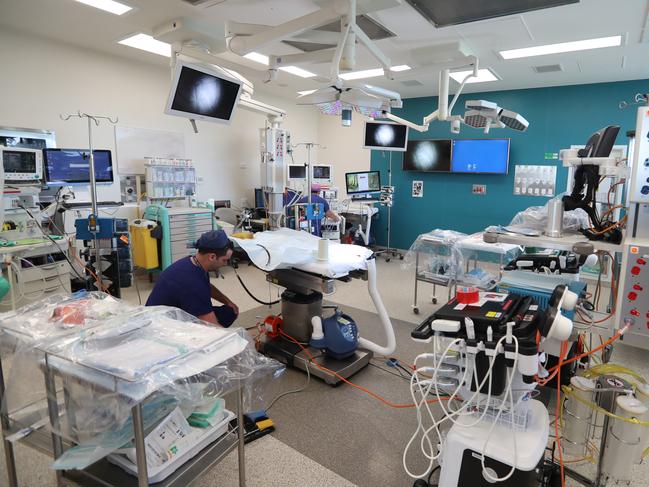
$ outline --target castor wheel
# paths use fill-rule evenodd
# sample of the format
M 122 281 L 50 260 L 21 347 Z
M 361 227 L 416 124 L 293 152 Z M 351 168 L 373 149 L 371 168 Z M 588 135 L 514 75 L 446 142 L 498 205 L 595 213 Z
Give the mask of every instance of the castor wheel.
M 399 258 L 400 260 L 404 260 L 404 255 L 400 255 Z
M 438 302 L 437 298 L 435 297 L 432 298 L 432 303 L 435 304 L 439 303 Z
M 386 262 L 390 262 L 391 258 L 387 257 L 385 260 Z
M 419 314 L 419 309 L 418 307 L 414 307 L 413 310 L 414 314 Z

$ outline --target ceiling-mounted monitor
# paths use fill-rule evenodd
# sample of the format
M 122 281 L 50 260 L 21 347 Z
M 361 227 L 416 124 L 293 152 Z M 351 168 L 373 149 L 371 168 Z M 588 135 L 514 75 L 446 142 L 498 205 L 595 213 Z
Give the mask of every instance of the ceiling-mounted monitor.
M 451 158 L 451 172 L 458 173 L 499 174 L 507 174 L 508 170 L 510 139 L 456 139 L 452 141 Z
M 413 140 L 409 141 L 407 150 L 404 154 L 403 161 L 403 171 L 432 172 L 438 172 L 447 173 L 451 171 L 451 140 L 447 139 L 445 140 Z
M 364 144 L 364 148 L 387 151 L 406 151 L 408 142 L 408 128 L 407 126 L 391 122 L 377 122 L 365 121 Z
M 178 61 L 175 68 L 165 113 L 192 119 L 224 123 L 230 122 L 239 98 L 242 85 L 241 81 L 231 76 L 223 70 L 214 66 L 210 67 Z

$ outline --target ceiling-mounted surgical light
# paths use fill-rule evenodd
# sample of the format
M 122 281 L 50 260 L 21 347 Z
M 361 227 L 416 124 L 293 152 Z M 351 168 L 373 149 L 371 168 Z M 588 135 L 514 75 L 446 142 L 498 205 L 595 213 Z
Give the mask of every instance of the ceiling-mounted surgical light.
M 508 110 L 504 109 L 499 113 L 498 119 L 506 126 L 514 130 L 520 131 L 524 131 L 529 127 L 529 122 L 523 117 L 519 114 L 515 112 Z

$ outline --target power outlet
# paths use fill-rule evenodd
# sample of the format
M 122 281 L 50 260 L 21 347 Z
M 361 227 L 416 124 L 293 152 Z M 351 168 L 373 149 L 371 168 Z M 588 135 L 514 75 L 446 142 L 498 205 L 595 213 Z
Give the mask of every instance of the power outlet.
M 480 185 L 474 184 L 472 187 L 472 193 L 475 195 L 486 195 L 487 191 L 487 189 L 486 185 Z

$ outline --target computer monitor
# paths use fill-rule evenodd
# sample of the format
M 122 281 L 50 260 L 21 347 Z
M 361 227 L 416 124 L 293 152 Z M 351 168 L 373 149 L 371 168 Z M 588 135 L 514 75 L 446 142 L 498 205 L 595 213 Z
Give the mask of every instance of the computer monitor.
M 451 172 L 456 173 L 489 174 L 497 174 L 506 175 L 508 171 L 510 139 L 456 139 L 452 141 L 451 160 Z
M 48 148 L 43 150 L 43 163 L 46 181 L 53 184 L 90 184 L 89 159 L 89 151 L 82 149 L 62 149 Z M 111 150 L 98 149 L 93 151 L 94 156 L 95 176 L 96 183 L 113 183 L 113 167 L 111 154 Z
M 363 172 L 353 172 L 345 174 L 346 188 L 347 194 L 357 194 L 378 192 L 381 190 L 380 175 L 380 171 L 367 171 Z
M 333 179 L 333 169 L 331 165 L 326 165 L 321 164 L 317 165 L 312 165 L 312 178 L 314 182 L 319 183 L 331 183 Z
M 423 140 L 409 141 L 408 150 L 404 153 L 403 162 L 403 171 L 432 172 L 444 172 L 446 173 L 451 171 L 451 140 Z
M 374 122 L 368 121 L 365 123 L 364 142 L 364 148 L 388 151 L 405 151 L 408 143 L 408 128 L 407 126 L 391 122 Z
M 305 181 L 307 177 L 306 169 L 306 165 L 300 164 L 293 164 L 288 166 L 288 174 L 287 181 Z
M 610 126 L 604 127 L 591 135 L 584 149 L 580 149 L 578 153 L 579 157 L 609 157 L 614 145 L 617 136 L 621 126 L 612 125 Z
M 177 61 L 172 80 L 172 85 L 165 110 L 167 114 L 190 118 L 223 123 L 229 123 L 239 100 L 242 82 L 222 69 L 214 67 L 210 68 L 200 65 Z

